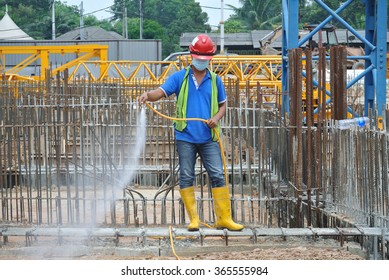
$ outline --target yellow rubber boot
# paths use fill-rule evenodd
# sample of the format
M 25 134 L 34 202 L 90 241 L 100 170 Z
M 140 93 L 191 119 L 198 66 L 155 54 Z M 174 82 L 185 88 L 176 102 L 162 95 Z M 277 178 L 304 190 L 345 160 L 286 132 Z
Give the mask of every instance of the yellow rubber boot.
M 190 219 L 190 223 L 188 226 L 188 230 L 191 231 L 198 231 L 199 229 L 199 217 L 197 213 L 196 206 L 195 196 L 194 192 L 194 188 L 193 186 L 188 188 L 180 189 L 180 194 L 184 204 L 186 210 Z
M 243 225 L 235 223 L 231 218 L 231 214 L 230 197 L 228 187 L 224 186 L 225 187 L 212 188 L 212 192 L 214 201 L 214 205 L 216 217 L 216 222 L 214 226 L 219 229 L 227 229 L 233 231 L 241 231 L 244 227 Z

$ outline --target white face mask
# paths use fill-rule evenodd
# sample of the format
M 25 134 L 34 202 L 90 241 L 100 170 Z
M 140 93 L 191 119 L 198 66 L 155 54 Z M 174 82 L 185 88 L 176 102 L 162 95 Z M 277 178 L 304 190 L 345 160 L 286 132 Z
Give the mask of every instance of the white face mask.
M 209 60 L 192 59 L 192 64 L 198 71 L 202 71 L 206 69 L 207 68 L 209 64 Z

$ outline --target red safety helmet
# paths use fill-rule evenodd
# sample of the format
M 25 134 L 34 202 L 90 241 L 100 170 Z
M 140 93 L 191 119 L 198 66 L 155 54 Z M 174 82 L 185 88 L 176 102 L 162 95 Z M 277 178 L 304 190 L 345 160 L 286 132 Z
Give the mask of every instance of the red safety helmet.
M 189 48 L 191 53 L 192 57 L 197 59 L 208 60 L 212 59 L 212 56 L 215 55 L 216 50 L 216 46 L 215 45 L 209 36 L 205 34 L 201 34 L 197 36 L 196 36 L 191 43 Z

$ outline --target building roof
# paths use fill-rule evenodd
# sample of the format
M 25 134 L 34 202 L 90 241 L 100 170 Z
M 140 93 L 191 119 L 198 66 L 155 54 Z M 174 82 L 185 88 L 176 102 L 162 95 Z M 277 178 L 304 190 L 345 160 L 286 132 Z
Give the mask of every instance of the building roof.
M 92 26 L 90 27 L 86 27 L 83 29 L 84 33 L 84 40 L 121 40 L 125 39 L 124 37 L 117 33 L 112 31 L 108 31 L 100 27 L 96 26 Z M 57 37 L 56 40 L 80 40 L 80 29 L 78 28 Z
M 16 25 L 16 24 L 11 18 L 8 14 L 7 9 L 3 17 L 0 21 L 0 40 L 35 40 L 31 37 Z
M 254 31 L 243 33 L 225 33 L 224 38 L 225 46 L 252 46 L 252 48 L 260 48 L 259 40 L 269 34 L 273 30 L 254 30 Z M 188 48 L 194 37 L 198 36 L 198 33 L 183 33 L 180 39 L 180 46 L 183 48 Z M 220 45 L 221 38 L 220 37 L 220 33 L 211 33 L 207 34 L 212 40 L 218 45 Z M 274 41 L 274 44 L 278 43 L 281 48 L 282 44 L 281 38 L 277 38 L 279 39 Z
M 226 33 L 224 36 L 224 44 L 226 48 L 234 49 L 241 48 L 245 48 L 249 47 L 252 49 L 260 49 L 260 41 L 270 34 L 274 30 L 255 30 L 245 33 Z M 362 44 L 362 42 L 353 34 L 347 29 L 336 29 L 336 34 L 338 41 L 340 44 L 348 42 L 355 44 Z M 193 39 L 199 33 L 183 33 L 180 39 L 180 46 L 184 49 L 189 49 L 189 46 Z M 276 37 L 270 45 L 273 48 L 278 49 L 282 49 L 282 35 L 277 38 Z M 220 47 L 220 33 L 210 33 L 208 34 L 215 43 Z M 364 39 L 365 35 L 365 30 L 356 30 Z M 387 40 L 389 40 L 389 30 L 387 33 Z M 307 30 L 301 30 L 301 32 L 307 32 Z

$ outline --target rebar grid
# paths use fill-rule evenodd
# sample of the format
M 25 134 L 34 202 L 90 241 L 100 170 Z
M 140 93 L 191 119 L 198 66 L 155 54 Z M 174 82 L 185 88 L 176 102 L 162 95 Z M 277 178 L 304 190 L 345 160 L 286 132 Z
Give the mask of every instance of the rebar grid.
M 174 132 L 171 122 L 147 111 L 145 148 L 138 158 L 133 157 L 136 140 L 140 108 L 135 96 L 155 85 L 141 84 L 137 87 L 129 88 L 119 84 L 87 83 L 70 85 L 58 79 L 53 83 L 3 83 L 0 99 L 0 155 L 2 172 L 0 177 L 1 209 L 2 224 L 67 225 L 105 225 L 118 226 L 177 225 L 186 223 L 183 205 L 177 193 L 177 157 L 174 146 Z M 332 227 L 347 221 L 354 225 L 360 224 L 375 227 L 388 228 L 387 144 L 388 135 L 373 128 L 340 131 L 329 121 L 310 127 L 300 127 L 291 142 L 291 131 L 296 127 L 281 116 L 277 108 L 261 107 L 231 80 L 226 85 L 228 97 L 228 111 L 221 124 L 232 198 L 231 203 L 234 219 L 248 226 L 264 225 L 268 227 Z M 200 161 L 197 165 L 198 209 L 201 219 L 211 225 L 214 221 L 213 210 L 207 177 Z M 159 112 L 172 116 L 174 112 L 174 100 L 164 100 L 153 104 Z M 313 144 L 307 146 L 308 132 L 312 134 Z M 334 213 L 337 220 L 329 219 Z M 307 181 L 308 172 L 313 179 Z M 129 180 L 128 173 L 134 174 Z M 307 165 L 309 155 L 311 164 Z

